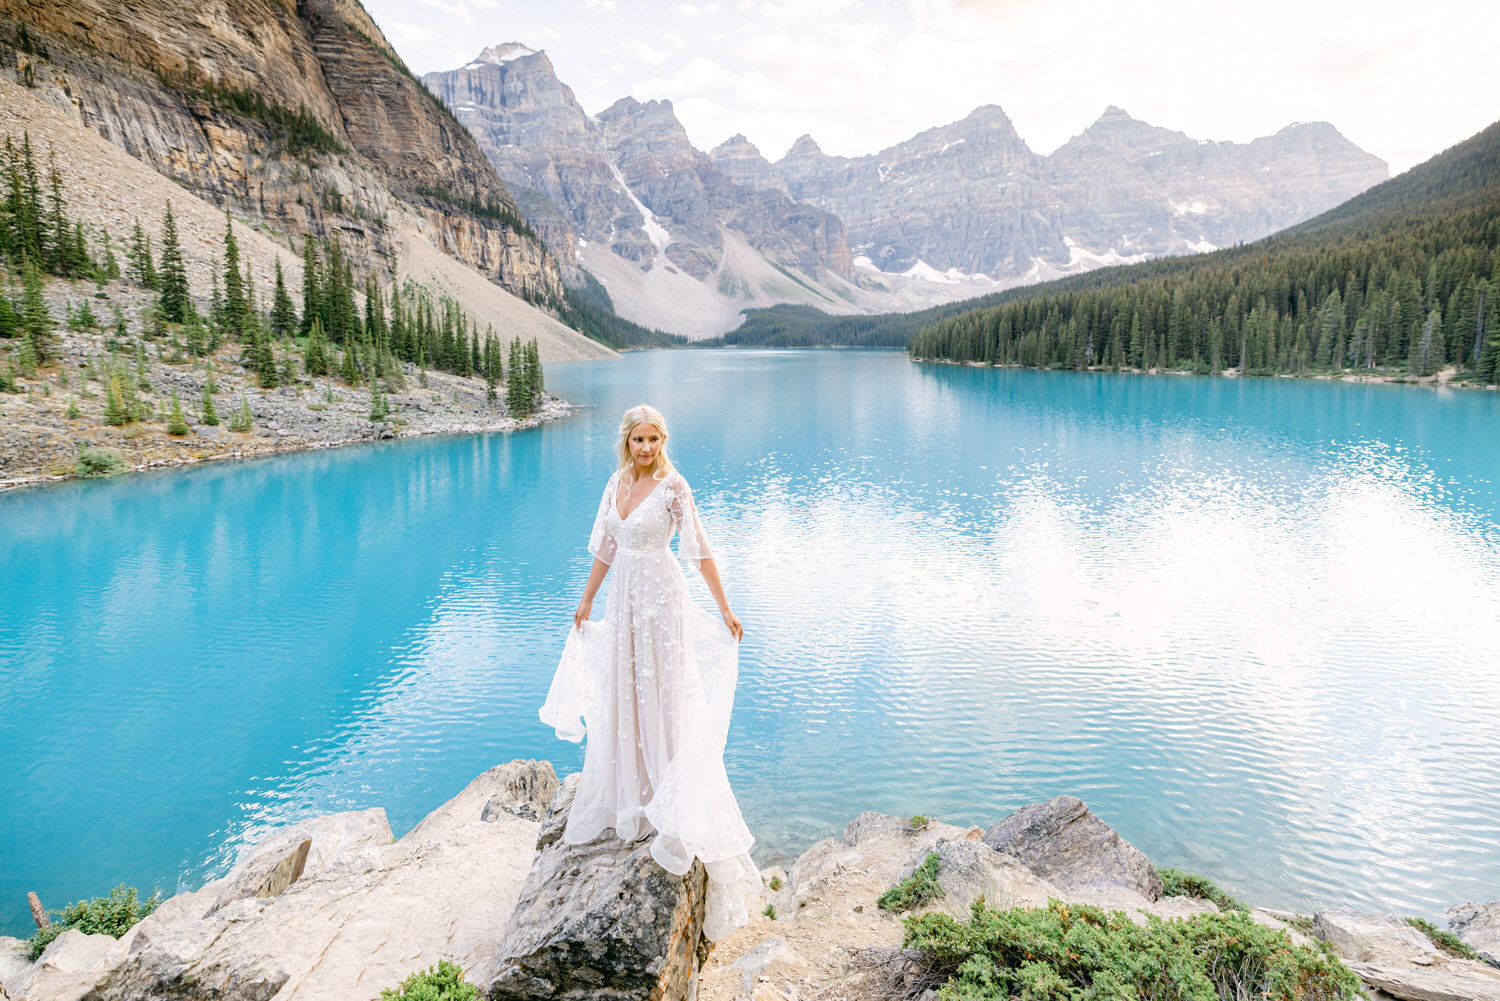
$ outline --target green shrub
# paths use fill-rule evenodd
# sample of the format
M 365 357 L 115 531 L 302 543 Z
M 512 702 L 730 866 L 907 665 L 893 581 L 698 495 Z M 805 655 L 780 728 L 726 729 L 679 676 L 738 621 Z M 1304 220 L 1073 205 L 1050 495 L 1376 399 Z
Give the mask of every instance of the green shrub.
M 94 477 L 111 476 L 126 471 L 128 466 L 125 460 L 117 453 L 103 448 L 85 448 L 80 451 L 74 467 L 75 474 L 81 477 Z
M 777 913 L 774 904 L 767 904 L 762 913 L 762 915 L 775 922 Z
M 1206 914 L 1186 920 L 1163 921 L 1152 916 L 1145 926 L 1136 925 L 1125 913 L 1052 900 L 1046 907 L 993 910 L 976 901 L 967 925 L 937 912 L 906 918 L 903 947 L 925 951 L 941 984 L 940 1001 L 1008 1001 L 1013 998 L 1053 1001 L 1099 1001 L 1128 998 L 1143 1001 L 1230 1001 L 1247 997 L 1272 1001 L 1349 1001 L 1366 997 L 1360 980 L 1337 960 L 1314 949 L 1294 945 L 1284 932 L 1259 926 L 1245 914 Z
M 784 884 L 780 876 L 773 876 L 769 879 L 769 887 L 774 892 L 779 892 Z
M 877 901 L 877 906 L 892 913 L 898 913 L 922 906 L 945 895 L 937 880 L 941 862 L 937 853 L 929 853 L 923 862 L 913 873 L 880 896 Z
M 155 892 L 143 904 L 138 898 L 136 889 L 122 884 L 111 890 L 107 897 L 98 897 L 85 901 L 81 900 L 67 905 L 47 928 L 39 929 L 29 941 L 29 958 L 34 962 L 55 938 L 68 928 L 75 928 L 86 934 L 104 934 L 119 937 L 155 909 L 159 901 L 159 893 Z
M 1222 910 L 1248 913 L 1249 909 L 1244 903 L 1226 893 L 1210 879 L 1204 876 L 1168 867 L 1158 867 L 1157 871 L 1163 881 L 1163 896 L 1185 896 L 1209 900 Z
M 910 817 L 907 822 L 907 826 L 909 830 L 918 831 L 926 828 L 931 822 L 930 818 L 926 815 L 917 814 Z
M 478 991 L 474 985 L 464 981 L 461 969 L 456 965 L 443 959 L 434 967 L 411 975 L 394 990 L 388 989 L 382 990 L 380 995 L 381 1001 L 477 1001 Z
M 1474 949 L 1451 932 L 1438 928 L 1424 919 L 1417 917 L 1407 917 L 1406 923 L 1424 933 L 1435 946 L 1455 957 L 1479 961 L 1481 956 Z

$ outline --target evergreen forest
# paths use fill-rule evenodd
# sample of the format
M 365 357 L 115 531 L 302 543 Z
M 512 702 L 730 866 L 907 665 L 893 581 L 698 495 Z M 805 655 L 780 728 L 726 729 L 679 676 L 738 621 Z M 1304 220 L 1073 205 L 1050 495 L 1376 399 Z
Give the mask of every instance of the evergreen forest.
M 1490 384 L 1500 375 L 1500 341 L 1496 297 L 1500 289 L 1500 127 L 1500 122 L 1446 152 L 1316 218 L 1253 244 L 1196 256 L 1097 271 L 1052 283 L 1004 292 L 992 303 L 932 322 L 915 333 L 907 348 L 913 358 L 1042 368 L 1163 370 L 1209 373 L 1276 374 L 1363 373 L 1422 378 L 1446 369 L 1455 378 Z

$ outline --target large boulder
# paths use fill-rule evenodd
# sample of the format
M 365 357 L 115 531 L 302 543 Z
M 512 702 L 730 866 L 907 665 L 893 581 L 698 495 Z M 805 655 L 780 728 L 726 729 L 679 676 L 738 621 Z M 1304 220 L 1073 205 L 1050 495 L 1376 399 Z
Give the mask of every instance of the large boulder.
M 1424 934 L 1394 915 L 1366 913 L 1348 909 L 1331 909 L 1315 912 L 1311 934 L 1330 945 L 1346 960 L 1367 963 L 1403 964 L 1415 960 L 1429 964 L 1438 956 L 1438 950 Z
M 698 972 L 709 948 L 702 932 L 707 885 L 707 873 L 698 861 L 684 877 L 668 873 L 651 857 L 647 838 L 627 843 L 607 831 L 584 845 L 567 844 L 562 835 L 579 781 L 575 775 L 562 785 L 551 805 L 536 843 L 537 852 L 493 963 L 488 997 L 493 1001 L 540 1001 L 544 999 L 638 999 L 642 1001 L 687 1001 L 696 997 Z
M 516 815 L 526 792 L 488 821 L 480 819 L 487 804 L 508 790 L 510 778 L 528 769 L 522 762 L 514 770 L 486 772 L 401 840 L 392 843 L 382 810 L 315 819 L 264 840 L 225 881 L 169 899 L 119 941 L 124 954 L 87 997 L 88 1001 L 131 1001 L 212 998 L 222 1001 L 343 1001 L 376 996 L 414 972 L 446 958 L 471 973 L 492 956 L 524 881 L 539 825 Z M 301 855 L 303 872 L 274 895 L 268 895 L 294 868 Z
M 982 839 L 989 847 L 1021 860 L 1034 874 L 1073 894 L 1102 894 L 1105 902 L 1118 890 L 1154 903 L 1162 894 L 1162 880 L 1147 857 L 1091 812 L 1079 798 L 1062 795 L 1041 804 L 1026 807 L 989 829 Z
M 1469 902 L 1449 908 L 1446 914 L 1450 931 L 1473 948 L 1490 964 L 1500 968 L 1500 900 L 1483 903 Z
M 1331 946 L 1354 972 L 1369 986 L 1405 1001 L 1500 1001 L 1500 972 L 1478 962 L 1455 958 L 1441 951 L 1423 934 L 1395 915 L 1366 913 L 1345 909 L 1332 909 L 1315 913 L 1311 933 Z
M 53 940 L 35 963 L 7 991 L 16 999 L 46 999 L 50 1001 L 76 1001 L 97 983 L 106 968 L 105 961 L 117 941 L 106 934 L 88 934 L 71 928 L 64 931 Z

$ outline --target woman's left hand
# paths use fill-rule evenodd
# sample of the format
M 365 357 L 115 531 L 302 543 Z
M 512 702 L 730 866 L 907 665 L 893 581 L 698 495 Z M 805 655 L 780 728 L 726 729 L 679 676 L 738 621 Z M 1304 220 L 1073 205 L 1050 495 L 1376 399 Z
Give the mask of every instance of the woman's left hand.
M 743 640 L 743 628 L 739 619 L 727 608 L 723 608 L 721 614 L 724 622 L 738 643 Z

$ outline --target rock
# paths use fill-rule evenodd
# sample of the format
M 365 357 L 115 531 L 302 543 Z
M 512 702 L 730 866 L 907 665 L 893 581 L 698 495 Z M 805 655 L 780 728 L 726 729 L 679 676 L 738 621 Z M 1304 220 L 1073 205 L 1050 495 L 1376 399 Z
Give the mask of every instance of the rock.
M 117 944 L 117 939 L 105 934 L 86 934 L 76 929 L 67 929 L 51 942 L 38 960 L 12 986 L 7 984 L 6 990 L 16 998 L 52 1001 L 74 1001 L 85 996 L 108 972 L 107 958 Z
M 28 958 L 28 945 L 26 940 L 0 935 L 0 998 L 16 996 L 20 979 L 30 970 L 32 964 Z
M 435 810 L 403 837 L 402 841 L 430 840 L 463 825 L 479 821 L 490 822 L 505 817 L 515 817 L 535 822 L 542 819 L 560 784 L 550 762 L 528 760 L 514 761 L 495 766 L 475 778 L 463 791 Z
M 487 823 L 477 818 L 482 804 L 495 790 L 481 777 L 471 784 L 467 817 L 455 805 L 463 794 L 441 807 L 398 842 L 392 842 L 383 810 L 373 810 L 316 819 L 299 824 L 252 850 L 229 878 L 195 893 L 172 897 L 121 940 L 129 951 L 88 996 L 91 1001 L 213 997 L 225 1001 L 337 1001 L 373 997 L 440 959 L 453 960 L 473 981 L 476 968 L 490 960 L 524 881 L 539 825 L 508 814 Z M 303 874 L 276 897 L 238 896 L 268 859 L 282 858 L 304 839 L 311 842 Z
M 1403 1001 L 1500 1001 L 1500 973 L 1483 964 L 1462 960 L 1452 960 L 1445 962 L 1437 962 L 1430 968 L 1416 965 L 1393 966 L 1348 961 L 1348 967 L 1368 985 Z
M 806 977 L 812 971 L 810 966 L 782 937 L 771 937 L 761 942 L 732 964 L 740 979 L 740 988 L 743 994 L 755 997 L 757 988 L 766 986 L 766 981 L 783 984 Z
M 1473 948 L 1491 965 L 1500 966 L 1500 900 L 1484 903 L 1470 902 L 1454 906 L 1447 911 L 1449 930 Z
M 1148 858 L 1097 817 L 1078 798 L 1066 795 L 1022 809 L 985 832 L 984 843 L 1025 863 L 1033 873 L 1068 891 L 1125 891 L 1155 901 L 1161 896 L 1162 882 Z
M 278 849 L 261 852 L 242 868 L 230 887 L 224 891 L 210 912 L 217 910 L 235 900 L 246 898 L 268 898 L 278 896 L 304 873 L 312 842 L 310 838 L 305 838 L 282 846 Z
M 625 844 L 608 831 L 587 845 L 569 845 L 561 838 L 579 778 L 571 775 L 553 800 L 536 845 L 537 853 L 494 961 L 489 999 L 651 999 L 655 1001 L 678 1001 L 695 997 L 697 976 L 708 949 L 702 934 L 707 876 L 699 862 L 682 878 L 668 873 L 651 857 L 647 839 Z
M 964 840 L 941 840 L 931 849 L 922 848 L 914 854 L 911 863 L 900 876 L 903 880 L 925 860 L 930 850 L 940 858 L 938 882 L 945 894 L 920 911 L 939 911 L 961 920 L 968 920 L 974 900 L 983 898 L 989 906 L 997 909 L 1044 906 L 1049 898 L 1063 896 L 1056 887 L 1032 873 L 1023 863 L 980 842 Z
M 849 822 L 840 840 L 846 846 L 855 846 L 862 840 L 871 836 L 889 832 L 905 832 L 908 827 L 906 819 L 891 815 L 868 811 L 859 815 Z
M 1400 964 L 1409 962 L 1414 958 L 1433 959 L 1439 951 L 1424 934 L 1394 915 L 1365 913 L 1347 909 L 1331 909 L 1315 913 L 1312 931 L 1313 936 L 1329 944 L 1346 960 L 1365 963 Z

